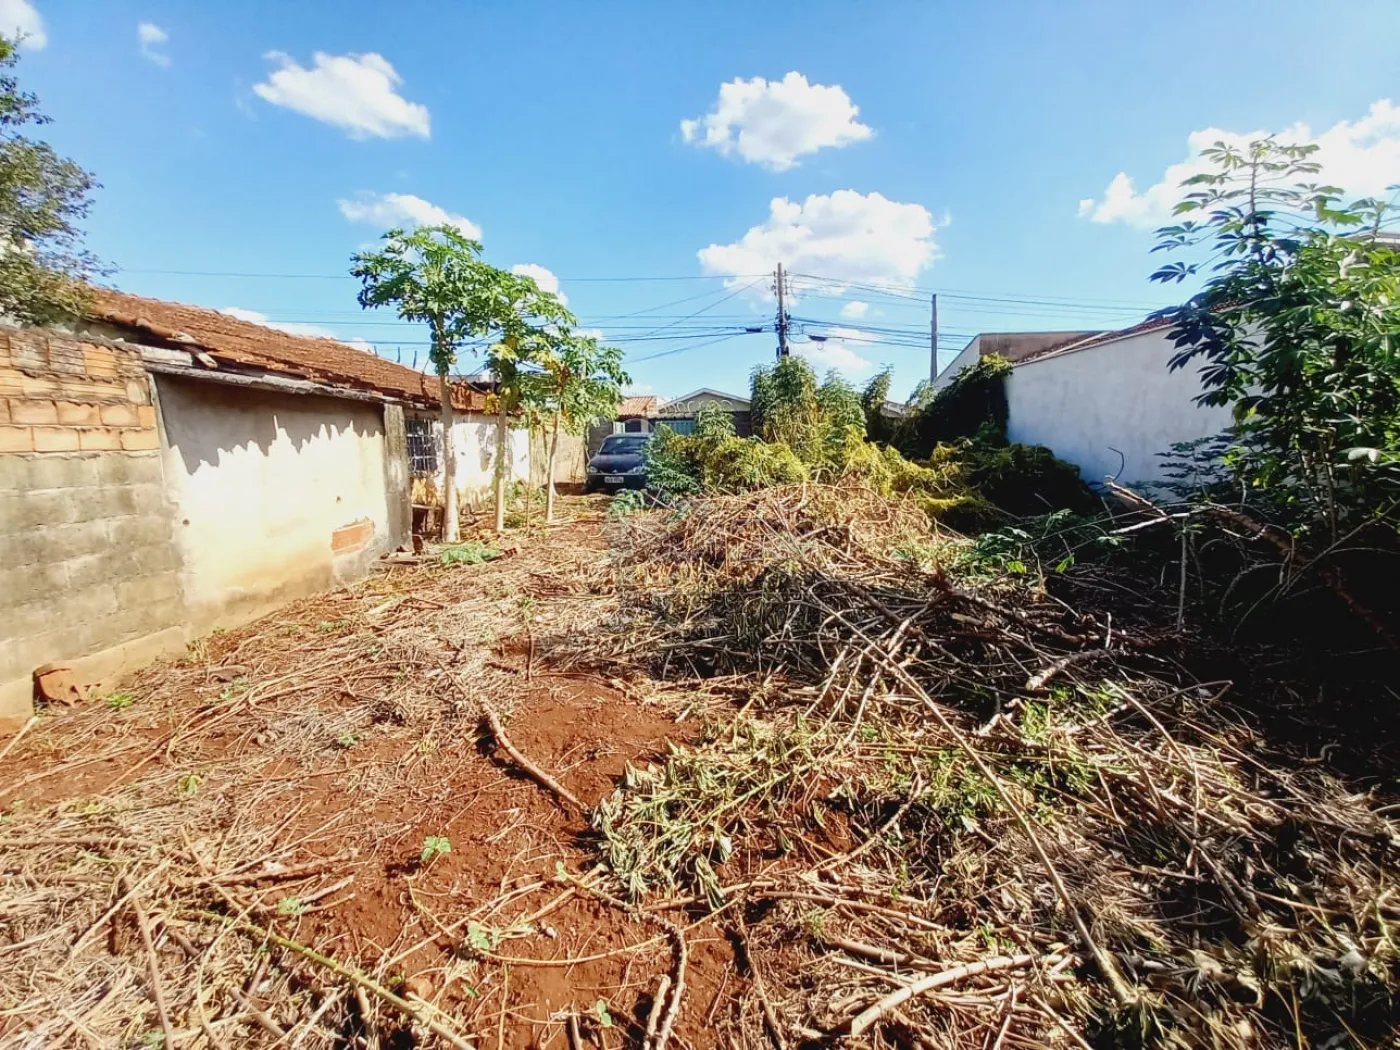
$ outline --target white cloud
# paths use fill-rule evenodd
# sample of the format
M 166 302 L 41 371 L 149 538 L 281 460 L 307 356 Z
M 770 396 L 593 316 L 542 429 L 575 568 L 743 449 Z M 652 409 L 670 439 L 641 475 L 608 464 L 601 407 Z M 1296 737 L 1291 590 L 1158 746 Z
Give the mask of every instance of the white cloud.
M 770 214 L 763 224 L 751 227 L 740 240 L 727 244 L 712 244 L 696 253 L 705 272 L 716 274 L 756 274 L 772 271 L 780 261 L 794 274 L 804 273 L 833 279 L 839 283 L 828 288 L 834 293 L 849 282 L 872 283 L 893 288 L 905 287 L 938 256 L 933 216 L 922 205 L 894 202 L 875 192 L 865 196 L 853 190 L 838 190 L 829 195 L 810 195 L 801 204 L 780 196 L 770 201 Z
M 0 32 L 11 39 L 20 38 L 22 48 L 33 50 L 41 50 L 47 45 L 47 37 L 43 21 L 38 11 L 29 0 L 0 0 Z
M 511 269 L 512 273 L 532 278 L 542 291 L 555 294 L 563 305 L 567 305 L 568 300 L 566 295 L 560 291 L 559 279 L 552 271 L 540 265 L 531 263 L 514 264 Z
M 852 300 L 843 305 L 840 311 L 840 316 L 847 319 L 858 319 L 866 316 L 869 310 L 869 303 L 861 301 Z
M 270 321 L 265 313 L 238 307 L 224 307 L 216 311 L 239 320 L 256 324 L 293 335 L 332 339 L 343 344 L 372 353 L 376 352 L 372 344 L 362 339 L 344 339 L 328 328 L 308 323 Z
M 252 88 L 264 100 L 343 129 L 354 139 L 399 137 L 409 135 L 429 138 L 430 120 L 427 106 L 408 101 L 397 92 L 403 80 L 387 60 L 375 53 L 332 56 L 318 51 L 313 57 L 314 68 L 301 67 L 289 54 L 273 51 L 265 56 L 279 65 L 265 80 Z
M 140 22 L 137 28 L 140 53 L 149 60 L 162 67 L 168 67 L 171 63 L 171 57 L 160 48 L 169 41 L 169 35 L 162 27 L 150 22 Z
M 1400 109 L 1387 98 L 1373 102 L 1366 115 L 1354 121 L 1343 120 L 1316 136 L 1308 126 L 1300 123 L 1274 133 L 1280 144 L 1318 144 L 1319 150 L 1311 159 L 1323 165 L 1320 174 L 1307 180 L 1338 185 L 1351 197 L 1384 195 L 1387 186 L 1400 181 Z M 1120 171 L 1110 182 L 1101 199 L 1089 198 L 1079 201 L 1079 215 L 1101 224 L 1119 221 L 1141 228 L 1151 228 L 1171 221 L 1171 210 L 1186 192 L 1180 185 L 1185 179 L 1213 168 L 1198 157 L 1201 150 L 1221 141 L 1240 147 L 1272 133 L 1263 130 L 1241 133 L 1211 127 L 1189 133 L 1187 159 L 1167 168 L 1161 180 L 1139 193 L 1130 175 Z
M 482 232 L 480 227 L 464 216 L 454 213 L 412 194 L 387 193 L 383 194 L 363 194 L 354 200 L 342 199 L 338 202 L 342 216 L 353 222 L 364 222 L 386 229 L 397 226 L 411 226 L 450 225 L 456 227 L 466 237 L 479 241 Z
M 827 340 L 792 344 L 793 351 L 811 362 L 818 374 L 834 369 L 850 378 L 857 377 L 874 370 L 874 363 L 862 356 L 852 346 L 874 341 L 874 334 L 843 327 L 832 327 L 826 331 Z
M 826 147 L 840 147 L 871 137 L 873 130 L 856 119 L 860 111 L 840 86 L 811 84 L 803 74 L 792 70 L 782 80 L 768 81 L 760 76 L 747 80 L 737 78 L 721 85 L 714 109 L 703 117 L 681 121 L 680 129 L 685 142 L 718 150 L 724 157 L 736 154 L 745 161 L 759 164 L 777 172 L 794 167 L 798 158 Z

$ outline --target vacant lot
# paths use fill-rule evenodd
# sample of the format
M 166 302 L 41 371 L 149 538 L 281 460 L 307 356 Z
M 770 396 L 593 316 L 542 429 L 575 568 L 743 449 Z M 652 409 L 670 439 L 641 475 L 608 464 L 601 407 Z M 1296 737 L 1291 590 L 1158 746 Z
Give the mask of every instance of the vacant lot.
M 1146 596 L 1089 575 L 1050 582 L 991 562 L 905 506 L 856 492 L 797 486 L 605 522 L 605 500 L 568 501 L 569 522 L 494 549 L 472 541 L 203 641 L 178 662 L 150 668 L 117 693 L 46 715 L 9 747 L 0 776 L 0 1043 L 6 1046 L 749 1046 L 841 1041 L 880 1046 L 1287 1045 L 1390 1045 L 1395 1025 L 1396 834 L 1386 793 L 1333 775 L 1326 756 L 1271 741 L 1229 697 L 1233 682 L 1191 672 L 1197 641 L 1164 627 Z

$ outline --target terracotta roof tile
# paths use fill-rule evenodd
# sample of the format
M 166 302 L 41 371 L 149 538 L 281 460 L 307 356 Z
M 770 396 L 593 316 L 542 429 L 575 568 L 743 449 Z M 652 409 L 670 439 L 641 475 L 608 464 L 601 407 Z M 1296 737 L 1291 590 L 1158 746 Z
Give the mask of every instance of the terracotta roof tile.
M 622 400 L 617 413 L 618 418 L 635 417 L 650 418 L 656 416 L 658 409 L 658 397 L 654 395 L 642 396 L 627 397 Z
M 89 318 L 140 332 L 165 344 L 202 350 L 219 361 L 348 389 L 377 391 L 389 398 L 436 405 L 439 397 L 437 378 L 331 339 L 291 334 L 204 308 L 142 297 L 110 289 L 94 288 L 88 311 Z M 460 410 L 485 411 L 486 392 L 457 382 L 453 387 L 453 405 Z

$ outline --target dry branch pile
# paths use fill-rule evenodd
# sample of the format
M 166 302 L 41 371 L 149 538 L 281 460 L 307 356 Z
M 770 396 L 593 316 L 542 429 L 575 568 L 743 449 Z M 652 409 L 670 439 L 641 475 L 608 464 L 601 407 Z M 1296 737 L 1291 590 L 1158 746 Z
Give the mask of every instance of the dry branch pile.
M 635 769 L 594 815 L 618 889 L 656 913 L 688 908 L 727 924 L 745 962 L 746 990 L 726 1019 L 736 1046 L 860 1037 L 881 1046 L 1397 1046 L 1397 871 L 1400 831 L 1378 798 L 1354 793 L 1315 763 L 1279 753 L 1223 700 L 1227 684 L 1195 681 L 1167 629 L 1114 620 L 1108 607 L 1071 607 L 1024 578 L 975 585 L 946 568 L 967 552 L 895 503 L 859 492 L 803 486 L 698 502 L 685 511 L 631 518 L 617 528 L 623 590 L 643 611 L 614 637 L 609 658 L 673 679 L 724 677 L 743 710 L 714 714 L 704 743 L 676 749 L 664 766 Z

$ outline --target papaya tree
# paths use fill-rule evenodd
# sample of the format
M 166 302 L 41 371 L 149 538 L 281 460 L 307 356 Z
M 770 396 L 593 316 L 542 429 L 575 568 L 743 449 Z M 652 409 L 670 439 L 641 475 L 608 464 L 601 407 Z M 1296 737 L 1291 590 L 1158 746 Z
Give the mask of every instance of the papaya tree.
M 493 290 L 505 274 L 481 260 L 482 245 L 451 225 L 417 227 L 412 232 L 398 227 L 385 233 L 381 249 L 354 254 L 350 273 L 362 282 L 358 300 L 362 308 L 394 307 L 402 320 L 427 324 L 430 338 L 429 358 L 437 374 L 443 437 L 443 541 L 454 542 L 460 538 L 460 530 L 453 436 L 454 419 L 450 375 L 465 341 L 485 335 L 492 327 Z
M 556 492 L 554 480 L 560 434 L 582 435 L 591 422 L 612 417 L 622 397 L 622 389 L 630 380 L 622 368 L 622 352 L 618 348 L 601 345 L 595 337 L 581 334 L 566 327 L 560 327 L 549 333 L 543 353 L 537 362 L 538 370 L 531 376 L 529 397 L 545 421 L 548 430 L 545 521 L 553 522 Z
M 493 405 L 497 419 L 494 480 L 495 530 L 500 533 L 505 527 L 506 482 L 509 470 L 509 417 L 522 409 L 529 392 L 530 376 L 540 368 L 560 327 L 573 324 L 576 320 L 555 294 L 543 291 L 530 276 L 497 271 L 499 278 L 491 287 L 488 294 L 492 341 L 485 351 L 485 361 L 494 378 Z

